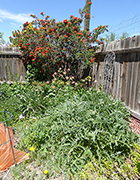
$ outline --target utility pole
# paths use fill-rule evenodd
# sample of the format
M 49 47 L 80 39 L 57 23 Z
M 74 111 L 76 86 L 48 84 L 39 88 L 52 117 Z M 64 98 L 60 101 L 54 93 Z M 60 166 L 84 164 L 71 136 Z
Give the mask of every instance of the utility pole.
M 89 32 L 90 19 L 86 18 L 84 20 L 84 29 L 88 30 Z M 89 14 L 90 14 L 90 6 L 88 6 L 86 13 Z M 91 4 L 91 0 L 86 0 L 86 5 L 90 2 Z

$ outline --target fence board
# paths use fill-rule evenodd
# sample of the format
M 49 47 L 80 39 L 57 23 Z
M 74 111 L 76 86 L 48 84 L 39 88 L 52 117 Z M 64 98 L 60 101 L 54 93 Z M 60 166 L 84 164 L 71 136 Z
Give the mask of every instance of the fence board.
M 122 82 L 122 90 L 121 99 L 124 103 L 125 99 L 125 87 L 126 81 L 127 67 L 128 63 L 125 61 L 127 57 L 125 56 L 123 56 L 123 69 Z
M 120 66 L 119 62 L 116 62 L 116 72 L 117 70 L 116 74 L 117 72 L 116 77 L 116 99 L 120 98 L 119 97 L 119 93 L 120 79 Z
M 121 100 L 122 87 L 122 83 L 123 69 L 123 64 L 120 64 L 120 79 L 119 92 L 119 100 Z
M 116 97 L 116 93 L 117 81 L 117 72 L 116 63 L 118 62 L 114 62 L 114 68 L 115 66 L 114 73 L 114 77 L 113 84 L 113 88 L 112 93 L 113 97 Z
M 131 73 L 132 73 L 132 62 L 128 62 L 128 69 L 127 69 L 127 80 L 126 80 L 125 101 L 127 106 L 129 106 L 129 94 L 130 94 Z M 130 58 L 130 57 L 129 57 Z M 130 60 L 130 59 L 129 60 Z
M 136 71 L 135 67 L 136 61 L 135 63 L 136 59 L 136 53 L 132 53 L 134 54 L 131 54 L 132 67 L 132 71 L 130 85 L 129 101 L 129 107 L 132 108 L 133 106 L 134 97 L 134 93 L 135 91 L 134 92 L 135 86 L 133 86 L 137 83 L 135 83 L 136 79 L 136 74 L 135 69 Z
M 139 68 L 138 70 L 139 66 L 139 62 L 135 62 L 134 69 L 134 77 L 133 90 L 133 100 L 132 109 L 136 108 L 135 107 L 136 99 L 136 93 L 137 93 L 136 89 L 138 81 L 138 72 Z
M 97 90 L 97 83 L 95 83 L 97 80 L 97 65 L 98 63 L 96 61 L 94 64 L 93 62 L 93 67 L 92 76 L 93 82 L 94 80 L 93 84 Z
M 10 60 L 12 63 L 11 69 L 12 79 L 10 80 L 14 81 L 15 77 L 15 74 L 12 72 L 15 72 L 14 68 L 15 70 L 15 63 L 14 59 L 10 58 Z
M 134 110 L 139 113 L 140 113 L 140 52 L 138 55 L 138 68 L 137 81 L 136 88 L 135 101 L 135 105 Z

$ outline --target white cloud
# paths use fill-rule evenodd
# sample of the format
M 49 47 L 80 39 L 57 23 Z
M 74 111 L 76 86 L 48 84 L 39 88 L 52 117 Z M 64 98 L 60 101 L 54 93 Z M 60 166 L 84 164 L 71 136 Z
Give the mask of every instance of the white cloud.
M 25 14 L 26 13 L 18 13 L 20 14 L 11 13 L 6 10 L 4 10 L 0 9 L 0 21 L 1 21 L 4 19 L 14 20 L 12 21 L 23 24 L 24 22 L 29 21 L 29 22 L 32 21 L 32 18 L 31 18 L 29 13 Z
M 15 29 L 17 28 L 18 25 L 19 27 L 18 23 L 15 23 L 11 22 L 10 24 L 10 28 L 11 27 Z

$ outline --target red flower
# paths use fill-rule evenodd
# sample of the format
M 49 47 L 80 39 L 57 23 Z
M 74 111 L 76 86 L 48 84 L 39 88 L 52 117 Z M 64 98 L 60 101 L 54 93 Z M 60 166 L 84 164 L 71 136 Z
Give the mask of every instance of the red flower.
M 41 86 L 44 86 L 43 82 L 42 84 L 41 82 Z
M 63 36 L 66 38 L 69 36 L 65 35 Z
M 19 45 L 21 48 L 22 44 L 22 43 L 20 43 Z
M 75 30 L 78 28 L 74 27 L 72 28 Z
M 91 58 L 91 63 L 95 62 L 95 56 L 92 60 Z
M 66 18 L 63 22 L 63 23 L 67 23 L 67 19 Z
M 70 18 L 71 16 L 71 18 L 75 16 L 71 15 Z
M 43 15 L 43 12 L 39 13 L 42 15 Z

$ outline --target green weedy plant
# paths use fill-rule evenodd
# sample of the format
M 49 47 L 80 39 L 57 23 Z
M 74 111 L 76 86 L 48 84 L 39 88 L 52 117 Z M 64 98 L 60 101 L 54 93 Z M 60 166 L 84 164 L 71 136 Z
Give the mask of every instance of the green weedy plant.
M 89 180 L 96 179 L 135 179 L 139 179 L 140 177 L 139 165 L 138 167 L 137 165 L 139 164 L 140 156 L 140 145 L 138 144 L 134 144 L 134 148 L 131 152 L 129 156 L 129 158 L 125 156 L 123 156 L 121 157 L 123 162 L 122 163 L 119 167 L 118 164 L 118 163 L 114 161 L 111 161 L 106 158 L 107 159 L 102 159 L 101 166 L 99 166 L 99 161 L 93 157 L 91 162 L 88 162 L 84 167 L 80 173 L 79 171 L 79 178 L 84 180 L 85 179 Z
M 52 166 L 58 165 L 66 175 L 71 176 L 82 169 L 87 162 L 92 160 L 93 156 L 94 156 L 101 166 L 102 161 L 106 156 L 111 162 L 116 161 L 119 165 L 123 162 L 120 157 L 125 154 L 127 157 L 133 147 L 133 143 L 138 141 L 138 136 L 129 129 L 129 118 L 130 114 L 124 105 L 120 104 L 120 101 L 113 100 L 108 96 L 105 95 L 101 90 L 97 91 L 92 89 L 83 90 L 78 89 L 69 100 L 67 100 L 54 107 L 52 106 L 46 109 L 44 118 L 37 120 L 31 124 L 25 132 L 24 130 L 23 138 L 20 145 L 23 149 L 29 147 L 34 146 L 37 154 L 40 154 L 40 158 L 43 159 L 50 158 Z
M 18 121 L 21 114 L 26 117 L 34 116 L 35 117 L 39 115 L 43 115 L 46 109 L 47 108 L 53 106 L 53 107 L 59 104 L 69 98 L 70 98 L 73 93 L 73 92 L 70 86 L 66 86 L 62 90 L 63 84 L 60 83 L 50 84 L 50 82 L 32 82 L 32 84 L 27 81 L 26 83 L 16 82 L 12 84 L 4 83 L 6 84 L 0 84 L 1 93 L 0 94 L 0 109 L 1 111 L 5 110 L 10 112 L 14 115 L 13 116 L 10 122 L 14 122 Z M 63 96 L 61 95 L 64 94 Z

